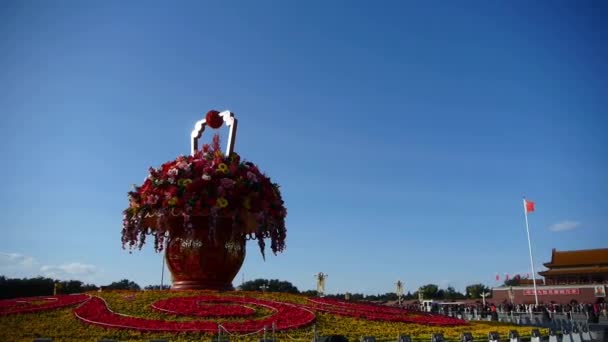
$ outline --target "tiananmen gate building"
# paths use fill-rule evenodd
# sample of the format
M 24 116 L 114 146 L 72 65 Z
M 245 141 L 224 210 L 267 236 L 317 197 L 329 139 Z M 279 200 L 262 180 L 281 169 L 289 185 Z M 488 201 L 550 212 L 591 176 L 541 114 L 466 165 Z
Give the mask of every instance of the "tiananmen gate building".
M 606 299 L 606 285 L 608 285 L 608 248 L 605 249 L 595 249 L 568 251 L 562 251 L 552 250 L 551 261 L 543 265 L 548 269 L 537 273 L 545 278 L 537 281 L 537 292 L 539 303 L 558 303 L 562 304 L 569 303 L 574 300 L 579 303 L 595 303 L 599 298 Z M 534 303 L 534 288 L 531 280 L 521 282 L 519 286 L 500 286 L 492 289 L 492 301 L 496 303 L 504 302 L 518 304 L 529 304 Z

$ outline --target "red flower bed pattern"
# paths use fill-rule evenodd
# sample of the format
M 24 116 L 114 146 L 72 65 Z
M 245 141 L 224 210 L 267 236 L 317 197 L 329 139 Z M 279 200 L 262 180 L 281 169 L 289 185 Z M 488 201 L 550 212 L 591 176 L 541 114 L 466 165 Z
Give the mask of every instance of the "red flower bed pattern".
M 255 314 L 255 310 L 249 307 L 242 305 L 233 304 L 224 298 L 214 298 L 203 302 L 195 297 L 181 297 L 179 298 L 171 298 L 157 301 L 151 305 L 152 308 L 163 312 L 178 315 L 182 315 L 206 317 L 243 317 Z M 218 305 L 215 303 L 221 303 L 225 305 Z
M 377 305 L 350 302 L 321 298 L 309 298 L 311 305 L 307 306 L 246 297 L 218 296 L 201 295 L 199 296 L 171 298 L 157 301 L 151 305 L 153 309 L 173 314 L 203 317 L 246 317 L 254 314 L 255 310 L 248 306 L 260 306 L 274 311 L 271 315 L 261 318 L 221 323 L 222 327 L 230 333 L 248 333 L 261 331 L 266 326 L 269 330 L 274 323 L 276 330 L 297 329 L 311 324 L 316 319 L 313 310 L 339 315 L 360 318 L 369 320 L 399 322 L 439 326 L 451 326 L 466 325 L 467 321 L 427 313 Z M 74 311 L 76 317 L 85 322 L 109 328 L 129 329 L 142 331 L 187 332 L 217 332 L 219 323 L 204 319 L 184 322 L 149 319 L 124 315 L 110 310 L 103 298 L 80 294 L 78 295 L 66 295 L 20 298 L 0 301 L 0 315 L 26 313 L 60 308 L 81 303 Z
M 391 307 L 369 304 L 364 304 L 348 302 L 323 298 L 308 299 L 313 303 L 313 308 L 318 311 L 327 312 L 338 315 L 361 318 L 370 320 L 400 322 L 428 325 L 447 326 L 468 325 L 466 321 L 449 317 Z
M 93 297 L 74 310 L 76 317 L 88 323 L 107 327 L 138 330 L 143 331 L 153 331 L 176 332 L 181 331 L 218 332 L 218 323 L 204 320 L 187 322 L 166 321 L 141 318 L 123 315 L 112 312 L 107 306 L 104 300 L 98 297 Z M 247 333 L 260 331 L 265 327 L 270 328 L 274 322 L 276 330 L 296 329 L 311 324 L 315 318 L 314 313 L 306 309 L 292 304 L 242 297 L 220 297 L 226 303 L 246 304 L 266 307 L 277 311 L 273 315 L 260 319 L 255 319 L 239 322 L 228 322 L 222 323 L 222 327 L 229 332 Z M 200 301 L 217 301 L 219 297 L 207 296 L 196 296 L 180 299 Z
M 80 303 L 89 298 L 89 295 L 80 294 L 76 295 L 66 295 L 48 296 L 34 297 L 16 298 L 4 300 L 0 300 L 0 315 L 18 314 L 35 312 L 60 308 Z

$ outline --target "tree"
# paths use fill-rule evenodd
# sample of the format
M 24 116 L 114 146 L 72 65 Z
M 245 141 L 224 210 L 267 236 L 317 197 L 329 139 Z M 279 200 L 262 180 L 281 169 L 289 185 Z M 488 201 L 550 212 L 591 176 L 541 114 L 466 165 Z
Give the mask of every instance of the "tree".
M 316 290 L 307 290 L 300 293 L 303 295 L 309 297 L 314 297 L 318 295 L 316 294 L 318 294 Z
M 265 287 L 264 291 L 275 292 L 295 293 L 299 293 L 299 290 L 294 285 L 287 281 L 281 281 L 277 279 L 268 280 L 266 279 L 256 279 L 250 281 L 244 282 L 239 288 L 240 290 L 247 291 L 262 291 L 264 286 Z
M 105 289 L 112 290 L 141 290 L 140 286 L 136 283 L 127 279 L 124 279 L 118 282 L 114 282 L 109 285 L 104 287 Z
M 5 299 L 19 297 L 23 297 L 53 295 L 54 279 L 39 277 L 33 278 L 13 279 L 0 276 L 0 299 Z
M 78 280 L 71 280 L 67 281 L 62 281 L 58 283 L 58 293 L 65 294 L 80 293 L 88 291 L 93 291 L 98 289 L 97 285 L 89 284 L 83 284 L 83 282 Z
M 465 298 L 465 295 L 455 290 L 455 288 L 451 286 L 447 286 L 449 287 L 444 291 L 444 298 L 453 300 L 456 299 L 461 299 Z
M 466 287 L 466 291 L 470 299 L 471 298 L 481 298 L 481 294 L 489 292 L 490 290 L 488 287 L 480 283 L 476 284 L 473 284 Z
M 515 277 L 508 280 L 505 280 L 504 285 L 507 286 L 519 286 L 521 282 L 520 277 Z
M 438 293 L 439 289 L 437 285 L 433 284 L 429 284 L 422 286 L 419 290 L 423 295 L 424 299 L 433 299 L 438 298 Z
M 149 285 L 144 287 L 145 290 L 161 290 L 161 285 Z M 163 285 L 162 288 L 162 290 L 166 290 L 170 288 L 170 285 Z

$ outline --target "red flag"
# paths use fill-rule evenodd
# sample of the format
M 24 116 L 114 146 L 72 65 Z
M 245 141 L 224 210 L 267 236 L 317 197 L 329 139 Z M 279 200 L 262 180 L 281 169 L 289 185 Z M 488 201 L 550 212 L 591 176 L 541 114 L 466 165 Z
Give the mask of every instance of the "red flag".
M 515 279 L 520 280 L 521 278 L 519 274 L 518 273 L 515 277 Z
M 535 203 L 533 201 L 525 200 L 525 209 L 527 213 L 530 213 L 534 211 L 535 209 Z
M 495 278 L 496 278 L 496 281 L 499 281 L 500 280 L 500 276 L 497 274 Z

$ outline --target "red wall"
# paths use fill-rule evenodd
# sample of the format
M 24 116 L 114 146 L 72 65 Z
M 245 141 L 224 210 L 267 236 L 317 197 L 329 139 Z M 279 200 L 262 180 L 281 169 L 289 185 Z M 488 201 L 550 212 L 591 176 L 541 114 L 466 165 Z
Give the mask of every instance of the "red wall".
M 552 294 L 538 295 L 538 302 L 546 304 L 552 302 L 562 304 L 570 303 L 573 299 L 580 303 L 595 303 L 598 297 L 595 296 L 594 287 L 569 287 L 566 289 L 577 289 L 579 293 L 577 294 Z M 513 293 L 514 295 L 513 304 L 534 304 L 535 298 L 532 291 L 533 287 L 527 287 L 521 288 L 513 287 Z M 509 290 L 508 288 L 494 288 L 492 291 L 492 298 L 488 301 L 496 304 L 504 302 L 510 303 Z M 563 290 L 565 287 L 553 286 L 537 286 L 537 291 L 558 290 Z M 532 292 L 532 295 L 524 295 L 524 291 Z

